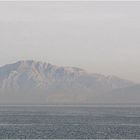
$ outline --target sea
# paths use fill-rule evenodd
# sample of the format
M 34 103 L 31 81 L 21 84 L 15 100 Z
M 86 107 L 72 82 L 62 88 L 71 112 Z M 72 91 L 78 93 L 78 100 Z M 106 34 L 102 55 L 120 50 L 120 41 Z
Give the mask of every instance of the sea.
M 23 106 L 18 106 L 14 105 L 10 106 L 2 105 L 0 107 L 0 139 L 140 139 L 140 106 L 125 106 L 121 107 L 119 106 L 115 107 L 107 106 L 60 106 L 55 105 L 51 106 L 52 105 L 28 106 L 29 105 Z

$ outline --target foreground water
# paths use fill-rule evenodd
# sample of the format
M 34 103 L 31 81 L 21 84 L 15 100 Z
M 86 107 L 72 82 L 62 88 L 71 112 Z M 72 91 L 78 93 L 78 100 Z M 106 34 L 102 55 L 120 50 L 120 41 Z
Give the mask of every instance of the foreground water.
M 89 139 L 87 138 L 96 139 L 110 139 L 108 138 L 115 139 L 140 139 L 140 107 L 73 107 L 67 106 L 63 107 L 47 106 L 0 106 L 0 139 L 9 139 L 7 138 L 14 139 L 37 139 L 35 138 L 41 139 L 45 138 L 50 139 Z

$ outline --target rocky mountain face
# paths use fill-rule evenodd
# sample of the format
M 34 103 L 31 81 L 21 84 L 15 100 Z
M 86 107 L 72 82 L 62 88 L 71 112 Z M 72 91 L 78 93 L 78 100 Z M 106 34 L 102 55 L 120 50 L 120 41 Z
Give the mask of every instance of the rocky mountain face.
M 20 61 L 13 64 L 10 64 L 0 67 L 0 90 L 1 102 L 22 103 L 20 102 L 27 103 L 55 103 L 91 103 L 108 102 L 114 99 L 111 93 L 116 96 L 117 92 L 121 91 L 122 92 L 129 88 L 133 89 L 136 85 L 135 83 L 113 76 L 106 76 L 99 74 L 93 74 L 89 73 L 82 69 L 73 67 L 62 67 L 46 63 L 29 60 L 30 61 Z M 132 92 L 134 91 L 136 90 L 132 90 Z M 127 94 L 126 97 L 127 99 Z

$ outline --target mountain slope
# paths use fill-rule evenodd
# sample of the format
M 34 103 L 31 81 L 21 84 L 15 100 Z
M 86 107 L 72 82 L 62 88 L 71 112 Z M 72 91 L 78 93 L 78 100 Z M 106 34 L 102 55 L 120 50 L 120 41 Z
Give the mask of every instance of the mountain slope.
M 48 63 L 38 62 L 31 60 L 27 61 L 20 61 L 13 64 L 10 64 L 0 67 L 0 87 L 1 97 L 2 101 L 9 102 L 27 102 L 60 103 L 68 103 L 99 102 L 103 102 L 104 100 L 102 97 L 111 92 L 115 90 L 121 89 L 134 86 L 135 84 L 132 82 L 125 80 L 119 78 L 114 76 L 106 76 L 98 74 L 91 74 L 81 69 L 73 67 L 63 67 L 52 65 Z
M 117 103 L 133 104 L 139 104 L 140 102 L 140 85 L 135 85 L 133 86 L 124 88 L 112 90 L 109 94 L 108 92 L 108 100 L 109 98 L 112 102 L 112 103 L 117 101 Z

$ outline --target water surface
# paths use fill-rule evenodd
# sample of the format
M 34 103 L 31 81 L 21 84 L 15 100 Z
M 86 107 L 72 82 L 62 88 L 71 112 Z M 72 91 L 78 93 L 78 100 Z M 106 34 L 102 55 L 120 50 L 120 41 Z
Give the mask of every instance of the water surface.
M 115 139 L 140 139 L 140 107 L 102 107 L 84 106 L 80 107 L 80 106 L 75 107 L 71 106 L 58 106 L 60 107 L 54 106 L 0 106 L 0 138 L 9 139 L 7 138 L 14 139 L 37 139 L 35 138 L 41 139 L 45 138 L 50 139 L 89 139 L 87 138 L 94 139 L 110 139 L 108 138 Z

